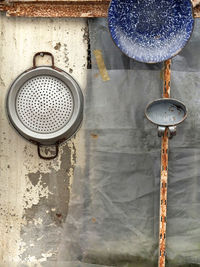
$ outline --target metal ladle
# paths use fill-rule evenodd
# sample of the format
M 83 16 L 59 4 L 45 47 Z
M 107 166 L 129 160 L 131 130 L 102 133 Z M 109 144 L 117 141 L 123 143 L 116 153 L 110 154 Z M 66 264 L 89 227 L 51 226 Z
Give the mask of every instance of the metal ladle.
M 187 111 L 185 105 L 179 101 L 174 99 L 170 99 L 170 84 L 171 72 L 170 68 L 171 64 L 171 60 L 164 61 L 164 77 L 163 94 L 163 98 L 154 101 L 147 106 L 145 114 L 147 119 L 158 126 L 158 134 L 161 138 L 161 165 L 160 188 L 160 198 L 159 235 L 159 248 L 158 267 L 165 267 L 166 255 L 166 240 L 167 206 L 167 197 L 168 175 L 168 167 L 169 139 L 176 135 L 176 126 L 185 120 L 187 115 Z

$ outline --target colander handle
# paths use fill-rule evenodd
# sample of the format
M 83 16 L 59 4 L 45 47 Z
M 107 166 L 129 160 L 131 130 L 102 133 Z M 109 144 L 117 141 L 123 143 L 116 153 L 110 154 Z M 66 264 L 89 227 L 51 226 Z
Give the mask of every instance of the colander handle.
M 33 58 L 33 68 L 34 68 L 38 67 L 36 65 L 36 57 L 40 56 L 43 57 L 46 55 L 50 56 L 52 61 L 52 63 L 51 67 L 54 68 L 55 67 L 54 64 L 54 56 L 49 52 L 39 52 L 35 54 Z
M 41 153 L 41 147 L 45 147 L 43 145 L 39 144 L 37 144 L 38 152 L 39 157 L 42 159 L 46 160 L 50 160 L 55 159 L 58 155 L 59 151 L 59 147 L 58 144 L 55 144 L 55 149 L 56 147 L 55 154 L 55 155 L 49 157 L 47 156 L 43 156 Z

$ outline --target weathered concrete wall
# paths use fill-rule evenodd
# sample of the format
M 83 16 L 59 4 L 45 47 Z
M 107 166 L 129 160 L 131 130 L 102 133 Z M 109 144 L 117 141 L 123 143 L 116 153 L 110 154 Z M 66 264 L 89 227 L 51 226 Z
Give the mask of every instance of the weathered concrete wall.
M 80 158 L 79 164 L 84 164 L 84 159 L 81 155 L 84 148 L 81 135 L 81 131 L 77 134 L 76 138 L 61 146 L 59 157 L 53 161 L 49 161 L 40 160 L 37 154 L 36 146 L 31 144 L 18 135 L 8 122 L 5 110 L 5 98 L 10 84 L 20 73 L 32 66 L 32 58 L 34 54 L 39 51 L 48 51 L 54 54 L 55 58 L 55 65 L 70 73 L 78 82 L 84 91 L 86 80 L 87 56 L 87 44 L 86 35 L 87 29 L 86 20 L 82 19 L 46 19 L 12 18 L 6 17 L 1 13 L 0 20 L 0 128 L 1 145 L 0 150 L 0 234 L 1 239 L 0 248 L 0 263 L 11 262 L 43 262 L 47 260 L 55 260 L 57 256 L 57 250 L 62 234 L 62 224 L 66 217 L 68 208 L 69 193 L 73 175 L 73 167 L 77 158 Z

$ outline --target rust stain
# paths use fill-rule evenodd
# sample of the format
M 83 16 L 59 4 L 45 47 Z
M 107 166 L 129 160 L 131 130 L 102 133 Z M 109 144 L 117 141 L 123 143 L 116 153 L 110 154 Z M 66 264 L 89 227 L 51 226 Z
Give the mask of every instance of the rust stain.
M 200 4 L 198 4 L 194 9 L 194 18 L 200 18 Z
M 193 9 L 194 13 L 193 11 L 194 17 L 195 18 L 200 18 L 200 0 L 192 0 Z
M 59 2 L 55 1 L 49 2 L 13 2 L 8 4 L 5 0 L 0 5 L 0 11 L 5 11 L 8 16 L 13 16 L 36 17 L 107 17 L 107 11 L 109 3 L 108 1 L 104 1 L 98 2 L 94 1 L 72 2 Z
M 192 2 L 193 7 L 195 7 L 199 5 L 200 5 L 200 0 L 191 0 Z
M 163 93 L 163 97 L 165 98 L 169 98 L 170 96 L 170 91 L 171 75 L 171 61 L 170 59 L 164 62 L 164 78 Z
M 94 218 L 92 218 L 92 222 L 95 223 L 96 223 L 96 219 Z
M 100 75 L 100 73 L 98 73 L 93 76 L 96 78 L 98 78 Z
M 24 0 L 15 1 L 1 1 L 0 6 L 0 11 L 8 12 L 7 13 L 8 16 L 14 16 L 37 17 L 107 17 L 108 9 L 110 0 L 70 0 L 72 1 L 64 0 L 28 0 L 22 1 Z M 194 14 L 195 19 L 200 17 L 200 0 L 193 0 Z
M 91 137 L 95 139 L 98 139 L 98 135 L 94 133 L 91 133 Z

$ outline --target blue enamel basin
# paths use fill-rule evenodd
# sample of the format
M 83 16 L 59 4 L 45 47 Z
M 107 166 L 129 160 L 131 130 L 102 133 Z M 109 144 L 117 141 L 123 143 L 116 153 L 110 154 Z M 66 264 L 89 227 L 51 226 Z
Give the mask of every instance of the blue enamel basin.
M 109 7 L 108 16 L 108 23 L 111 35 L 115 43 L 121 50 L 124 53 L 131 58 L 141 62 L 150 63 L 155 63 L 164 61 L 177 55 L 187 43 L 190 38 L 193 31 L 194 23 L 192 4 L 190 0 L 112 0 Z

